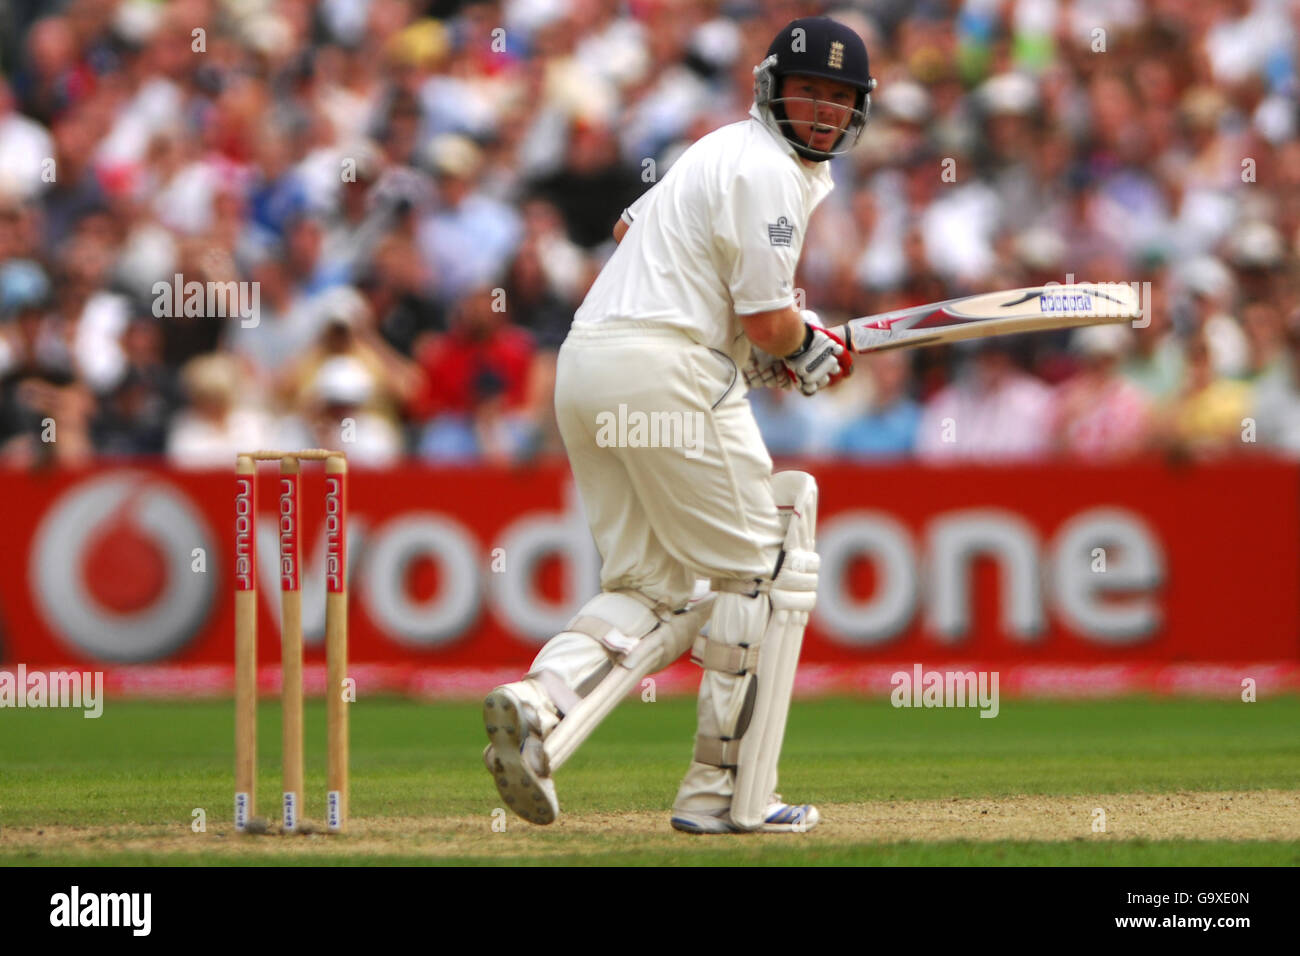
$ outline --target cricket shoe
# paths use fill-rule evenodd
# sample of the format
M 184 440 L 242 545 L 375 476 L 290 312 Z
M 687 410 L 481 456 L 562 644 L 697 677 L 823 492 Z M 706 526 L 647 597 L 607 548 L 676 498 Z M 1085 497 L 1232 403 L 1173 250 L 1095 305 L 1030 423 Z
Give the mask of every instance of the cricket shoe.
M 675 810 L 671 818 L 671 827 L 682 832 L 697 834 L 710 834 L 752 832 L 805 832 L 817 826 L 820 821 L 820 814 L 814 805 L 792 805 L 782 802 L 779 794 L 773 794 L 763 822 L 755 831 L 748 831 L 732 823 L 728 809 L 715 813 Z
M 553 781 L 541 771 L 545 765 L 541 737 L 529 723 L 523 702 L 507 687 L 498 687 L 485 698 L 483 713 L 485 727 L 490 743 L 484 752 L 484 763 L 493 777 L 501 797 L 514 812 L 526 821 L 540 825 L 551 824 L 558 817 L 559 807 Z

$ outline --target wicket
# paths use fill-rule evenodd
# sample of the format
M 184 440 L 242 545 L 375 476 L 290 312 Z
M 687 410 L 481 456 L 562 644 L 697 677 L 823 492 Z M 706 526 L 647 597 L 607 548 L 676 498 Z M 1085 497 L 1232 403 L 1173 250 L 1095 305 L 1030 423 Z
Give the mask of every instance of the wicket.
M 327 669 L 327 826 L 332 833 L 344 830 L 348 803 L 348 722 L 343 692 L 347 671 L 347 570 L 346 566 L 347 462 L 343 452 L 318 449 L 298 451 L 253 451 L 236 456 L 235 571 L 235 729 L 236 741 L 235 830 L 246 831 L 255 813 L 257 670 L 256 491 L 257 461 L 280 461 L 278 531 L 280 556 L 282 693 L 282 830 L 292 833 L 300 829 L 304 791 L 303 714 L 303 646 L 300 577 L 301 559 L 300 462 L 323 460 L 325 464 L 326 599 L 325 620 Z

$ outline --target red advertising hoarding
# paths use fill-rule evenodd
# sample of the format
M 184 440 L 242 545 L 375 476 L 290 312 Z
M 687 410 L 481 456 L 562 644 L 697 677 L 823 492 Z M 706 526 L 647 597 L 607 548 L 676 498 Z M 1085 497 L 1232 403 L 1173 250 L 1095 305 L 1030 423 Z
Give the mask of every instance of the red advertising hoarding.
M 804 645 L 800 686 L 806 691 L 879 689 L 892 670 L 919 662 L 1000 669 L 1008 693 L 1233 687 L 1247 671 L 1279 688 L 1296 687 L 1300 648 L 1300 466 L 1263 460 L 1180 468 L 1157 464 L 1109 468 L 864 467 L 837 463 L 811 466 L 821 488 L 818 547 L 823 559 L 820 598 Z M 2 473 L 6 544 L 0 559 L 0 665 L 105 670 L 119 691 L 226 692 L 233 658 L 235 479 L 232 472 L 184 473 L 148 464 L 80 472 Z M 408 467 L 350 474 L 347 542 L 351 600 L 350 655 L 359 688 L 471 693 L 524 669 L 537 649 L 597 587 L 598 562 L 567 467 L 555 464 L 520 469 Z M 325 572 L 324 477 L 319 466 L 306 465 L 302 476 L 301 581 L 309 662 L 323 662 Z M 264 466 L 257 524 L 260 656 L 268 685 L 276 680 L 279 591 L 276 468 Z M 667 690 L 691 681 L 689 667 L 668 676 Z

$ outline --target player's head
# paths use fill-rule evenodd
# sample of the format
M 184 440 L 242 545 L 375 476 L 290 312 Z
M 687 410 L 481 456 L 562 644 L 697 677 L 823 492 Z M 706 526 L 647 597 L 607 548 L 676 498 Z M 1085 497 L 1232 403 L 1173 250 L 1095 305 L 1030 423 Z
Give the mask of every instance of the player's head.
M 807 17 L 794 20 L 775 36 L 762 63 L 755 70 L 755 101 L 765 120 L 785 137 L 800 156 L 813 161 L 823 161 L 846 152 L 857 143 L 867 122 L 871 92 L 877 81 L 870 76 L 866 46 L 854 30 L 828 17 Z

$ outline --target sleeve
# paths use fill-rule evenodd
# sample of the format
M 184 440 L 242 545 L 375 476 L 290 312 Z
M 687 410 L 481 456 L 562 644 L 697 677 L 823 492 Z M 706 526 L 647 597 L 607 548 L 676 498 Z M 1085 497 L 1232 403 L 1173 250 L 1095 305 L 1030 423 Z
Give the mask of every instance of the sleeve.
M 724 201 L 715 236 L 724 265 L 722 276 L 729 288 L 735 313 L 742 316 L 792 305 L 794 301 L 794 275 L 804 239 L 806 221 L 804 198 L 796 178 L 773 167 L 745 170 L 736 178 Z
M 635 219 L 644 209 L 650 195 L 655 187 L 653 186 L 638 197 L 634 202 L 623 210 L 620 217 L 625 224 L 631 226 Z

